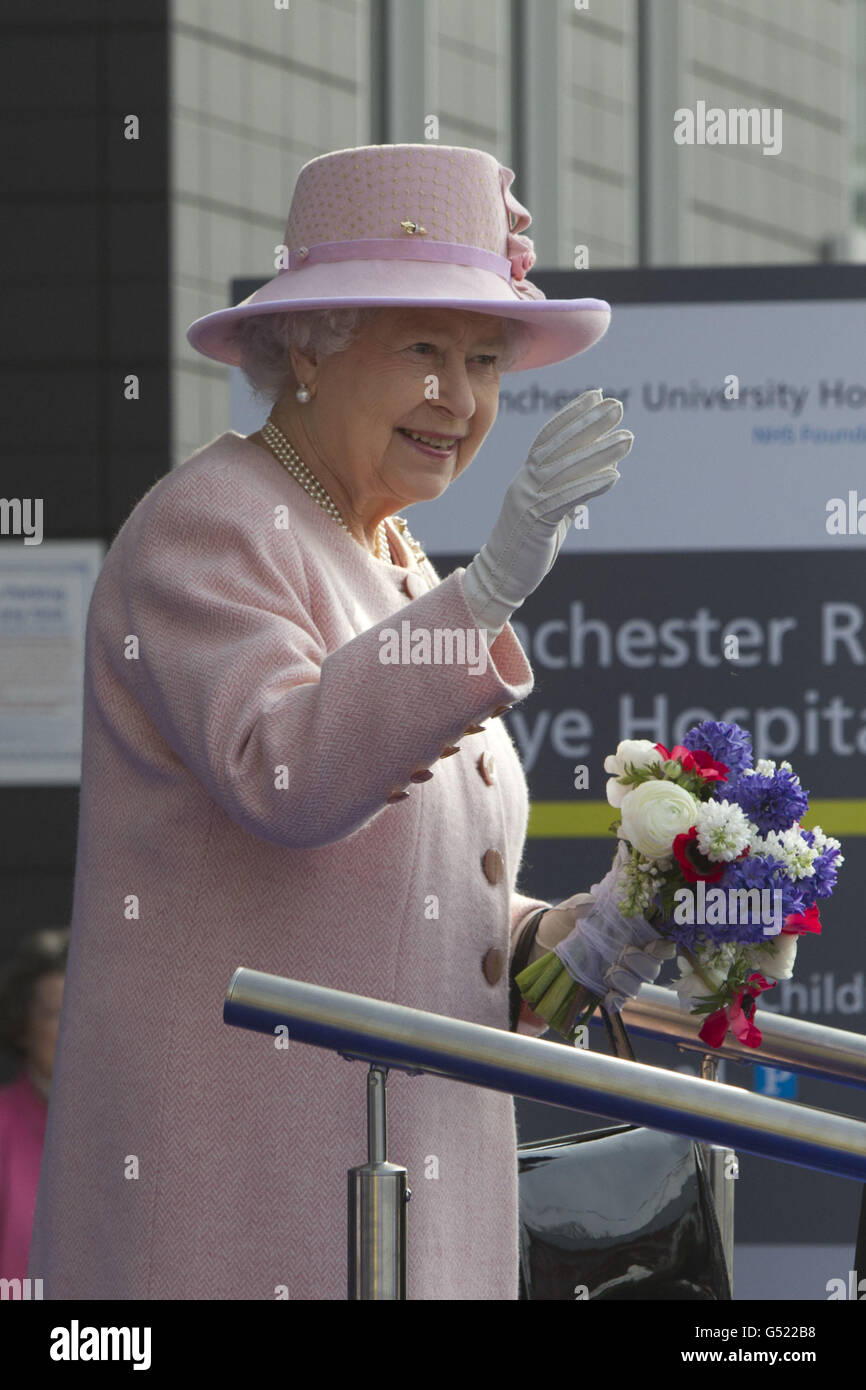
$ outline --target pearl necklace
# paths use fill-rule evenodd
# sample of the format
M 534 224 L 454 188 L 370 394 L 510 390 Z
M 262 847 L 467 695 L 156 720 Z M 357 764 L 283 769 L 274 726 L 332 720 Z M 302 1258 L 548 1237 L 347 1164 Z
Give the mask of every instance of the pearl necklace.
M 344 521 L 339 510 L 331 497 L 318 479 L 300 457 L 286 437 L 270 419 L 261 430 L 262 436 L 279 461 L 317 503 L 350 535 L 357 540 Z M 384 520 L 379 523 L 376 533 L 376 558 L 391 563 L 390 548 Z

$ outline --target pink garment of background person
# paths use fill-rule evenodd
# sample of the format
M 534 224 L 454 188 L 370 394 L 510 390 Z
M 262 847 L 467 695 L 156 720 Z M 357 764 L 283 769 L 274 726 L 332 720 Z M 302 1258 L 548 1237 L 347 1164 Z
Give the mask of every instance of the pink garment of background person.
M 0 1088 L 0 1279 L 26 1278 L 48 1108 L 46 1103 L 23 1069 L 12 1082 Z

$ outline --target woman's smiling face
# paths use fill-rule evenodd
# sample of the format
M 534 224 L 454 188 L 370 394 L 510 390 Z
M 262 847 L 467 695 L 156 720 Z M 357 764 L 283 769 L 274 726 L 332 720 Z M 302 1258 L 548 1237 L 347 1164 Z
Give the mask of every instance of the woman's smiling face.
M 495 316 L 454 310 L 386 309 L 375 311 L 349 348 L 312 363 L 301 353 L 295 366 L 299 380 L 313 387 L 314 400 L 295 415 L 317 456 L 331 473 L 337 474 L 358 505 L 374 497 L 395 511 L 411 503 L 438 497 L 472 460 L 497 417 L 501 359 L 505 342 L 505 324 Z M 425 436 L 430 442 L 412 440 L 413 433 Z

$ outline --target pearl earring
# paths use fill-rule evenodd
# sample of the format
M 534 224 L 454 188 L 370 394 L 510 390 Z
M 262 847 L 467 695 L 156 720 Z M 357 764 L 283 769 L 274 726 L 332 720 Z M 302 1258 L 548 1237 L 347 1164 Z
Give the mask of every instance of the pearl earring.
M 296 391 L 296 397 L 298 401 L 305 404 L 309 401 L 311 397 L 308 388 L 303 384 L 301 384 Z

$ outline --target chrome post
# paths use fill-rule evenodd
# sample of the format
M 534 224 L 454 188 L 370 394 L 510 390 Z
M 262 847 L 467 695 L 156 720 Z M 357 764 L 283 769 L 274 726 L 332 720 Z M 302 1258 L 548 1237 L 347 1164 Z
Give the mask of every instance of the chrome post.
M 348 1300 L 405 1300 L 407 1284 L 407 1204 L 411 1194 L 407 1184 L 407 1169 L 387 1161 L 387 1129 L 386 1098 L 387 1066 L 371 1065 L 367 1075 L 367 1163 L 348 1170 Z
M 734 1285 L 734 1175 L 737 1170 L 737 1158 L 735 1152 L 723 1145 L 700 1143 L 716 1211 L 732 1296 Z M 701 1062 L 701 1077 L 706 1080 L 717 1081 L 719 1057 L 712 1053 L 703 1055 Z

